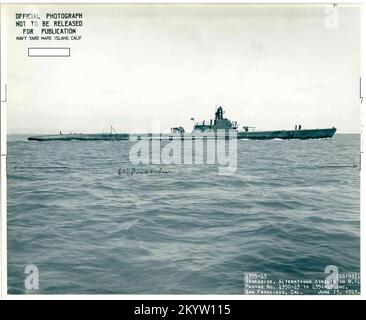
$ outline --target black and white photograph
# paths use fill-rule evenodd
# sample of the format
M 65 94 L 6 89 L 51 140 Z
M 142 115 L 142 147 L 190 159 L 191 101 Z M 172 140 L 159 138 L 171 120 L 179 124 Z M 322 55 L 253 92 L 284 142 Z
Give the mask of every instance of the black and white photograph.
M 362 105 L 361 5 L 340 3 L 306 4 L 194 3 L 26 3 L 1 3 L 1 154 L 2 288 L 5 297 L 63 295 L 191 295 L 233 296 L 243 298 L 276 296 L 360 296 L 361 201 Z

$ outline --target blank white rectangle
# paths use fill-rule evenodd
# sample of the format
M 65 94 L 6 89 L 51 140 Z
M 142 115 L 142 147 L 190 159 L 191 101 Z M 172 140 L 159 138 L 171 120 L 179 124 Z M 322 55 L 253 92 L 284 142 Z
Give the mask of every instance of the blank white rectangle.
M 28 56 L 31 57 L 69 57 L 70 55 L 70 48 L 57 48 L 47 47 L 41 48 L 37 47 L 39 48 L 28 48 Z

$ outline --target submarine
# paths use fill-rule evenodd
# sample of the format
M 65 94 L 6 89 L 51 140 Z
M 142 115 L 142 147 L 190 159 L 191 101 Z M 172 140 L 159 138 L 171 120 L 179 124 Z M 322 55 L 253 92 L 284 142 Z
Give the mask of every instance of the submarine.
M 171 133 L 163 133 L 157 134 L 149 133 L 145 134 L 125 133 L 119 133 L 111 131 L 110 133 L 100 133 L 90 134 L 74 133 L 50 135 L 43 135 L 27 137 L 31 141 L 64 141 L 79 140 L 86 141 L 109 140 L 127 140 L 158 139 L 162 140 L 185 139 L 227 139 L 234 138 L 242 140 L 269 140 L 273 139 L 292 140 L 297 139 L 301 140 L 318 139 L 331 139 L 337 131 L 336 127 L 319 129 L 302 129 L 300 125 L 295 127 L 295 130 L 256 131 L 254 127 L 243 126 L 243 130 L 238 130 L 238 122 L 230 120 L 224 117 L 224 111 L 222 106 L 219 106 L 215 113 L 215 118 L 207 123 L 195 123 L 192 132 L 186 133 L 183 127 L 177 127 L 171 128 Z

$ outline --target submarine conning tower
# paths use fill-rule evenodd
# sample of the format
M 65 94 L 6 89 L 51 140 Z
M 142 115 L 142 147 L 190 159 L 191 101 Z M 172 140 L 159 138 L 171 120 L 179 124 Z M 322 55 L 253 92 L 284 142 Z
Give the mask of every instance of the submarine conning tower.
M 197 131 L 216 130 L 227 130 L 231 129 L 236 130 L 237 128 L 237 122 L 235 121 L 231 121 L 223 116 L 225 112 L 224 111 L 222 107 L 223 106 L 219 106 L 216 111 L 215 114 L 215 119 L 212 121 L 211 119 L 209 124 L 206 124 L 204 120 L 202 123 L 195 123 L 193 131 Z
M 215 121 L 219 120 L 223 120 L 223 116 L 224 112 L 222 107 L 220 106 L 215 113 Z

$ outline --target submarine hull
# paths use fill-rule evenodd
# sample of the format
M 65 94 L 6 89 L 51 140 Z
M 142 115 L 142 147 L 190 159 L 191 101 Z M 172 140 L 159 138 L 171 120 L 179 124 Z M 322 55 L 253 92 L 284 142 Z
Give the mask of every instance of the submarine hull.
M 31 141 L 70 141 L 74 140 L 87 141 L 103 141 L 118 140 L 116 141 L 129 140 L 156 139 L 164 140 L 181 139 L 199 139 L 212 138 L 212 136 L 205 136 L 204 132 L 197 135 L 193 134 L 184 135 L 160 134 L 144 134 L 140 135 L 136 134 L 127 134 L 123 133 L 109 134 L 105 133 L 93 134 L 70 134 L 48 135 L 32 136 L 27 139 Z M 249 132 L 242 131 L 237 133 L 237 139 L 260 140 L 282 139 L 284 140 L 299 139 L 303 140 L 310 139 L 321 139 L 332 138 L 336 132 L 336 128 L 319 129 L 291 130 L 265 131 L 247 131 Z M 220 137 L 219 138 L 229 138 L 229 136 Z
M 304 139 L 302 140 L 311 139 L 321 139 L 332 138 L 336 132 L 336 128 L 332 127 L 334 128 L 318 129 L 292 130 L 265 131 L 263 131 L 238 132 L 238 139 L 266 140 L 275 139 L 282 139 L 286 140 L 295 139 Z

